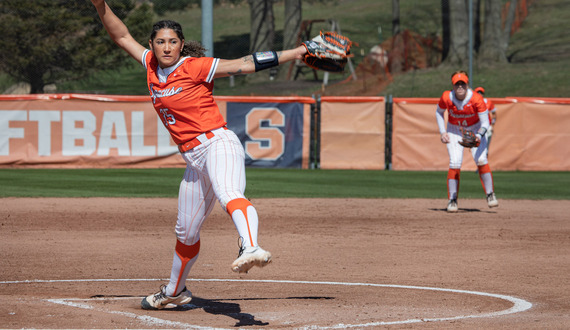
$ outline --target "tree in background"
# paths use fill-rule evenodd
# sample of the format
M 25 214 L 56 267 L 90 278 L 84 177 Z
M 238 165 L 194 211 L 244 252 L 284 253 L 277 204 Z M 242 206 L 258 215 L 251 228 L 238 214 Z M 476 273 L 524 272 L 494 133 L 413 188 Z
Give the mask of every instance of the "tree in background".
M 169 11 L 182 11 L 186 9 L 192 5 L 196 5 L 201 7 L 203 0 L 146 0 L 152 2 L 154 12 L 161 16 L 165 15 Z M 211 2 L 215 5 L 225 3 L 238 4 L 244 0 L 206 0 Z
M 168 11 L 183 10 L 191 4 L 200 4 L 202 0 L 152 0 L 154 12 L 162 16 Z
M 443 52 L 442 57 L 445 64 L 456 66 L 459 65 L 465 65 L 468 61 L 469 51 L 473 51 L 477 55 L 477 59 L 480 64 L 505 63 L 507 62 L 506 54 L 509 43 L 511 31 L 515 17 L 517 2 L 516 0 L 510 1 L 508 12 L 504 24 L 502 18 L 502 10 L 503 8 L 501 0 L 484 0 L 484 14 L 483 35 L 482 39 L 480 31 L 481 27 L 479 9 L 482 1 L 477 0 L 473 0 L 474 26 L 474 50 L 469 50 L 469 14 L 468 1 L 464 0 L 442 0 L 443 47 Z
M 508 61 L 506 54 L 510 38 L 512 24 L 514 20 L 517 1 L 511 1 L 504 29 L 502 27 L 502 21 L 501 12 L 502 8 L 500 0 L 485 0 L 485 10 L 484 35 L 478 59 L 481 64 L 492 62 L 506 63 Z
M 469 33 L 468 1 L 464 0 L 449 0 L 449 29 L 450 33 L 449 46 L 449 50 L 447 57 L 444 61 L 447 64 L 455 66 L 468 63 L 469 53 Z
M 283 34 L 284 38 L 283 43 L 283 49 L 290 49 L 295 47 L 297 42 L 298 35 L 302 20 L 302 0 L 285 0 L 284 16 L 284 23 Z
M 395 36 L 399 34 L 400 32 L 400 9 L 399 0 L 392 0 L 392 35 Z
M 30 83 L 32 94 L 42 93 L 45 85 L 66 79 L 83 77 L 93 70 L 117 68 L 124 63 L 127 57 L 108 38 L 89 1 L 41 0 L 1 0 L 0 5 L 0 30 L 2 34 L 0 41 L 0 71 L 4 72 L 18 81 Z M 110 5 L 118 16 L 125 21 L 133 36 L 143 44 L 147 42 L 152 20 L 150 6 L 143 4 L 136 8 L 131 0 L 109 0 Z
M 273 9 L 273 4 L 274 0 L 248 0 L 250 7 L 251 30 L 250 35 L 250 52 L 269 50 L 273 49 L 275 34 L 275 27 Z

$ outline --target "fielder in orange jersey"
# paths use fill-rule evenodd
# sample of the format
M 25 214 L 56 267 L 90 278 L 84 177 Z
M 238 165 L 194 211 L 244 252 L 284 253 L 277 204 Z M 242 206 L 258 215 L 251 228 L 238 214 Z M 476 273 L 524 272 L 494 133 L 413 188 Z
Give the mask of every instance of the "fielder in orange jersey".
M 485 93 L 485 89 L 482 87 L 477 87 L 474 91 L 482 96 L 483 96 L 487 109 L 489 116 L 489 120 L 490 124 L 489 128 L 486 133 L 487 141 L 487 155 L 488 157 L 491 140 L 494 130 L 494 124 L 495 126 L 497 116 L 496 115 L 496 109 L 494 103 L 489 99 L 484 97 Z
M 141 303 L 142 309 L 162 309 L 168 304 L 182 305 L 191 302 L 191 294 L 185 285 L 190 269 L 197 259 L 200 249 L 200 229 L 217 200 L 232 218 L 239 236 L 239 256 L 231 265 L 233 272 L 246 273 L 254 266 L 262 267 L 271 262 L 271 254 L 258 245 L 258 215 L 255 208 L 244 196 L 246 182 L 245 173 L 244 150 L 240 141 L 234 132 L 228 130 L 212 94 L 215 78 L 241 74 L 247 74 L 277 66 L 282 63 L 302 58 L 306 51 L 304 46 L 278 52 L 273 51 L 259 52 L 233 60 L 204 57 L 204 49 L 198 42 L 186 42 L 180 24 L 173 21 L 161 21 L 154 24 L 147 49 L 134 39 L 126 26 L 112 11 L 104 0 L 91 0 L 106 30 L 113 41 L 146 68 L 148 87 L 152 102 L 158 115 L 170 133 L 187 165 L 179 190 L 177 223 L 175 228 L 176 240 L 169 284 L 161 286 L 159 291 L 144 298 Z
M 458 143 L 462 140 L 462 128 L 476 133 L 479 143 L 478 147 L 471 148 L 471 154 L 477 166 L 481 182 L 486 195 L 487 202 L 489 207 L 498 207 L 498 202 L 495 195 L 492 173 L 488 163 L 487 154 L 488 143 L 485 132 L 489 129 L 489 118 L 487 108 L 481 95 L 472 91 L 468 86 L 469 79 L 466 71 L 456 71 L 451 75 L 452 90 L 444 92 L 439 100 L 436 112 L 436 117 L 442 143 L 446 143 L 449 156 L 449 168 L 447 177 L 448 199 L 447 212 L 458 212 L 458 197 L 460 176 L 464 147 Z M 448 122 L 446 128 L 444 116 L 446 109 L 448 113 Z

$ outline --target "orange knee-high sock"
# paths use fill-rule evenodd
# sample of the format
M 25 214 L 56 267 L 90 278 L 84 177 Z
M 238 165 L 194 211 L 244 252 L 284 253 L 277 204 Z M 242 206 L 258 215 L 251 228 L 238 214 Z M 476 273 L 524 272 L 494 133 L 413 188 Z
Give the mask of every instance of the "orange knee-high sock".
M 460 176 L 460 169 L 454 169 L 450 168 L 448 171 L 447 180 L 448 195 L 448 199 L 457 199 L 458 197 L 459 186 Z
M 180 288 L 180 284 L 185 282 L 186 278 L 184 276 L 185 273 L 187 277 L 188 270 L 186 272 L 186 267 L 189 261 L 190 261 L 198 255 L 200 248 L 200 239 L 195 244 L 191 245 L 186 245 L 181 242 L 177 240 L 175 250 L 176 255 L 178 256 L 181 262 L 180 268 L 178 272 L 175 289 L 174 290 L 174 294 L 178 293 Z
M 481 183 L 484 190 L 486 194 L 488 194 L 494 192 L 494 185 L 493 181 L 492 174 L 490 167 L 487 163 L 484 165 L 478 166 L 478 171 L 480 178 Z
M 251 202 L 244 198 L 238 198 L 230 201 L 226 206 L 226 210 L 233 220 L 240 237 L 242 237 L 244 246 L 257 246 L 258 217 L 256 211 Z

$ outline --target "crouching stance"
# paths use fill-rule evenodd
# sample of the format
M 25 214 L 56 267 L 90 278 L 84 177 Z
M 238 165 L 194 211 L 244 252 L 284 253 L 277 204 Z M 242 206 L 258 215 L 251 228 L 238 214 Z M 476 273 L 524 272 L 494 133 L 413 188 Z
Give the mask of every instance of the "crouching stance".
M 460 176 L 464 147 L 461 143 L 469 147 L 473 158 L 477 166 L 480 179 L 486 198 L 489 207 L 497 207 L 498 203 L 494 191 L 494 184 L 491 169 L 488 163 L 487 155 L 488 141 L 486 137 L 486 132 L 489 128 L 489 118 L 486 105 L 481 95 L 472 91 L 468 86 L 468 77 L 466 72 L 462 71 L 452 73 L 452 90 L 443 93 L 438 103 L 436 116 L 441 142 L 446 144 L 449 157 L 449 168 L 447 177 L 448 199 L 447 212 L 458 212 L 458 197 Z M 463 142 L 465 136 L 472 135 L 474 142 L 468 145 Z M 448 122 L 446 128 L 444 116 L 446 109 L 448 113 Z

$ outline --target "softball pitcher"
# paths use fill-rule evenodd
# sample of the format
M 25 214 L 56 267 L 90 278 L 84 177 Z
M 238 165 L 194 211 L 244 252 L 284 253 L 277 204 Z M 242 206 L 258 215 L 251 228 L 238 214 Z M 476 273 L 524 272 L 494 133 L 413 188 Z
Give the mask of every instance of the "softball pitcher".
M 244 196 L 246 183 L 243 147 L 237 136 L 226 128 L 226 124 L 213 97 L 213 79 L 220 77 L 225 77 L 236 74 L 247 74 L 273 67 L 282 63 L 302 58 L 306 51 L 304 46 L 280 52 L 260 52 L 233 60 L 203 57 L 205 49 L 197 42 L 186 43 L 180 24 L 172 21 L 161 21 L 153 25 L 147 50 L 130 35 L 127 27 L 112 11 L 104 0 L 91 0 L 107 32 L 115 43 L 146 68 L 148 86 L 152 102 L 158 115 L 170 133 L 187 165 L 179 190 L 178 205 L 178 215 L 175 231 L 177 240 L 175 246 L 169 284 L 161 286 L 159 291 L 144 298 L 141 303 L 142 309 L 162 309 L 168 304 L 182 305 L 191 302 L 191 292 L 184 286 L 190 270 L 197 259 L 200 248 L 200 230 L 203 223 L 212 210 L 216 199 L 232 218 L 239 236 L 240 248 L 238 258 L 230 265 L 234 272 L 246 273 L 254 266 L 262 267 L 271 262 L 271 254 L 258 246 L 258 215 L 255 208 Z
M 489 118 L 487 108 L 481 95 L 472 91 L 468 86 L 469 79 L 466 71 L 456 71 L 451 75 L 452 90 L 444 92 L 439 100 L 436 112 L 436 117 L 442 143 L 446 144 L 449 156 L 449 168 L 447 177 L 448 199 L 447 212 L 458 212 L 458 198 L 461 164 L 462 166 L 464 147 L 458 143 L 463 139 L 463 129 L 475 133 L 478 145 L 470 150 L 477 167 L 481 182 L 486 195 L 487 203 L 490 208 L 499 206 L 495 194 L 492 173 L 488 163 L 487 154 L 488 141 L 486 137 L 486 132 L 489 128 Z M 444 115 L 446 109 L 448 113 L 448 122 L 446 129 Z

